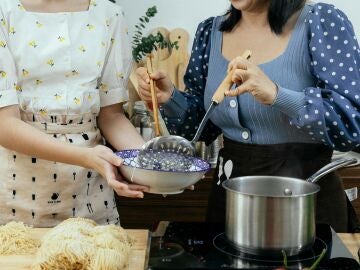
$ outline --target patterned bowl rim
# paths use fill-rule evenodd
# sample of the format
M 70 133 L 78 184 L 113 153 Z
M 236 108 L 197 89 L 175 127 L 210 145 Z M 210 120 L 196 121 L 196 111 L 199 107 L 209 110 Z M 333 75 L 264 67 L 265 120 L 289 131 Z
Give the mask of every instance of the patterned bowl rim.
M 123 164 L 121 165 L 125 166 L 138 169 L 152 171 L 164 172 L 173 173 L 193 173 L 206 172 L 210 170 L 211 169 L 211 165 L 208 161 L 195 157 L 190 157 L 190 159 L 194 161 L 193 164 L 196 163 L 201 163 L 205 165 L 203 166 L 199 166 L 195 165 L 195 167 L 200 168 L 199 170 L 189 171 L 167 171 L 156 169 L 152 169 L 137 167 L 127 164 Z M 126 149 L 128 150 L 123 150 L 115 152 L 116 155 L 123 159 L 136 157 L 140 149 Z

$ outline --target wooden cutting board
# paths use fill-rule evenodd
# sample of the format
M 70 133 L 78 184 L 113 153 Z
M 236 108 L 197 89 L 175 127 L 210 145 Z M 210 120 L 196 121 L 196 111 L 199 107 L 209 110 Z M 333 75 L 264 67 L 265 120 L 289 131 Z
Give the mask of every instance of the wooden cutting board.
M 126 230 L 131 237 L 136 240 L 131 252 L 128 270 L 143 270 L 147 268 L 147 261 L 149 250 L 150 243 L 149 238 L 149 231 L 145 230 Z M 30 270 L 31 266 L 34 261 L 34 255 L 13 255 L 9 256 L 0 256 L 0 270 Z M 32 233 L 36 239 L 41 239 L 44 234 L 51 229 L 47 228 L 33 228 Z
M 177 42 L 178 49 L 174 48 L 171 50 L 171 54 L 166 54 L 166 50 L 159 50 L 154 53 L 153 69 L 165 71 L 168 75 L 175 87 L 180 90 L 184 90 L 185 88 L 183 79 L 189 59 L 188 50 L 189 39 L 189 35 L 186 30 L 179 28 L 174 29 L 167 34 L 162 28 L 158 28 L 153 31 L 160 31 L 164 36 L 168 35 L 169 39 L 172 43 Z

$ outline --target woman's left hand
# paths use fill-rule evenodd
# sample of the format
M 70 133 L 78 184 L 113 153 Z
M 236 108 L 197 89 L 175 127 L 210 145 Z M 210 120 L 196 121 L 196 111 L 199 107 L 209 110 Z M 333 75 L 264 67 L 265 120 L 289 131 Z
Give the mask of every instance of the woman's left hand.
M 232 72 L 232 81 L 239 86 L 234 89 L 225 92 L 225 96 L 237 96 L 242 94 L 248 92 L 254 96 L 260 103 L 268 105 L 273 104 L 276 98 L 278 89 L 276 84 L 256 65 L 245 59 L 241 57 L 237 57 L 229 63 L 228 70 L 230 72 Z
M 135 198 L 143 198 L 144 196 L 143 192 L 149 191 L 149 187 L 133 184 L 128 182 L 123 179 L 122 175 L 118 172 L 118 167 L 122 165 L 122 159 L 115 155 L 111 149 L 105 146 L 101 145 L 96 146 L 82 149 L 84 153 L 84 167 L 91 168 L 95 170 L 102 175 L 103 178 L 107 181 L 108 185 L 114 189 L 116 193 L 120 196 Z

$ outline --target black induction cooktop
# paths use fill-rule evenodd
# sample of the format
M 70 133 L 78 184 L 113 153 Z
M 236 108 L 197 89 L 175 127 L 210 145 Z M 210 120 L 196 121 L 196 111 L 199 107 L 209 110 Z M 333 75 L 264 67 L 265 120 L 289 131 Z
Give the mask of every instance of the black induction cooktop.
M 222 270 L 231 269 L 283 269 L 284 265 L 284 258 L 283 253 L 272 257 L 250 255 L 239 251 L 229 243 L 224 233 L 224 226 L 219 224 L 198 223 L 170 222 L 166 229 L 165 234 L 161 237 L 152 237 L 151 244 L 148 270 L 179 269 L 189 270 L 194 269 L 218 269 Z M 316 269 L 320 270 L 324 269 L 333 270 L 356 270 L 360 269 L 359 265 L 329 225 L 323 224 L 318 224 L 316 228 L 316 240 L 312 248 L 303 252 L 296 256 L 287 256 L 287 269 L 302 269 L 306 267 L 310 267 L 316 260 L 324 249 L 327 251 Z

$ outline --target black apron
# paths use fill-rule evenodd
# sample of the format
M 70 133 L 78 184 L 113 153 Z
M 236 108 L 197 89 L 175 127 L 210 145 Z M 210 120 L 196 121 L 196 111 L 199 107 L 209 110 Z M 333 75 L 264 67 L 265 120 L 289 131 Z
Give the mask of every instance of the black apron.
M 320 144 L 291 143 L 270 145 L 253 145 L 236 142 L 224 137 L 224 148 L 220 150 L 211 193 L 210 194 L 207 215 L 207 221 L 212 222 L 225 222 L 225 190 L 221 187 L 221 182 L 227 179 L 241 176 L 260 175 L 283 176 L 305 179 L 309 177 L 323 166 L 331 162 L 332 153 L 332 149 Z M 317 195 L 316 222 L 330 224 L 336 232 L 352 232 L 358 228 L 358 221 L 354 210 L 345 193 L 341 179 L 335 173 L 331 173 L 321 178 L 317 183 L 321 189 Z

